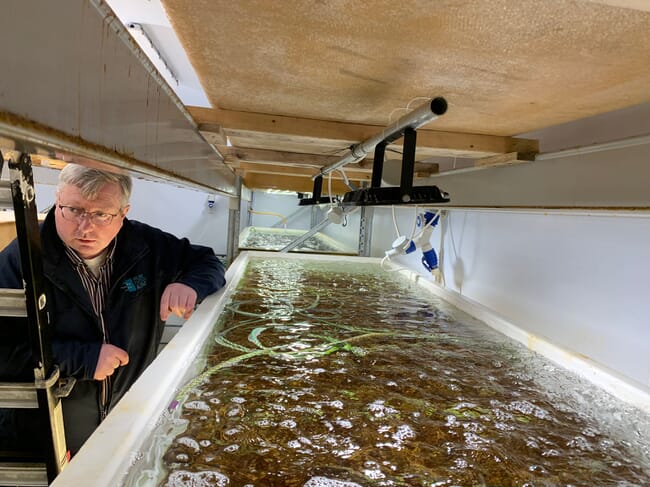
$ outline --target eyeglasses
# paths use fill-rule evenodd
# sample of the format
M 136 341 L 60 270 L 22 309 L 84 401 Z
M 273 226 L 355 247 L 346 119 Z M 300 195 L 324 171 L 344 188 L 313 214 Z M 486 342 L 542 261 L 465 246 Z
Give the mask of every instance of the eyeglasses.
M 110 224 L 114 217 L 118 216 L 118 214 L 112 214 L 100 211 L 92 212 L 87 212 L 83 209 L 70 206 L 59 205 L 58 206 L 64 219 L 70 221 L 81 222 L 86 216 L 93 225 L 100 226 L 106 226 Z

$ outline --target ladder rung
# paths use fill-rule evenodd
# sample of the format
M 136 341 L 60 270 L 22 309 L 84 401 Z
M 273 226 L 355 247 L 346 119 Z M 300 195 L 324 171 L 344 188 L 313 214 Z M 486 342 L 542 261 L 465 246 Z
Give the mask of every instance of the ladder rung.
M 24 290 L 18 289 L 0 289 L 0 316 L 11 317 L 25 317 L 27 316 L 25 295 Z
M 16 383 L 0 382 L 0 408 L 37 408 L 38 404 L 36 388 L 34 383 Z
M 48 482 L 46 468 L 44 463 L 16 463 L 0 462 L 0 485 L 23 486 L 47 486 Z
M 13 208 L 13 199 L 11 189 L 11 182 L 3 180 L 0 183 L 0 208 Z

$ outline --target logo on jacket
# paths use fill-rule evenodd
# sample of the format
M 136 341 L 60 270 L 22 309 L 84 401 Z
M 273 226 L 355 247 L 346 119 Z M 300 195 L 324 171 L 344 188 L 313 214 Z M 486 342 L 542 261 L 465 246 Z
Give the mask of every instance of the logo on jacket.
M 147 286 L 147 278 L 142 274 L 138 275 L 130 278 L 125 279 L 122 284 L 121 289 L 127 292 L 135 292 Z

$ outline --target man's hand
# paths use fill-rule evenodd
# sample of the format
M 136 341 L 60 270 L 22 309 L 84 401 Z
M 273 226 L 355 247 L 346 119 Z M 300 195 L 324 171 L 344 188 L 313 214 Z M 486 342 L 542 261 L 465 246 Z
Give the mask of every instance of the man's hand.
M 103 344 L 101 348 L 96 368 L 94 374 L 94 380 L 103 380 L 108 376 L 112 375 L 118 367 L 128 364 L 129 359 L 128 354 L 125 350 L 110 344 Z
M 193 312 L 197 299 L 197 294 L 195 290 L 185 284 L 179 283 L 172 283 L 166 287 L 162 295 L 160 309 L 160 316 L 163 321 L 166 321 L 172 312 L 183 319 L 188 319 Z

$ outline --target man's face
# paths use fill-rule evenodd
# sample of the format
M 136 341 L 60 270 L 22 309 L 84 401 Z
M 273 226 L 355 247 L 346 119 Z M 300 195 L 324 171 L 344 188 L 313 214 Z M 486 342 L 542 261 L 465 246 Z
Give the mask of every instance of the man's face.
M 57 195 L 57 204 L 55 212 L 56 229 L 59 236 L 66 244 L 77 252 L 80 257 L 88 259 L 98 256 L 109 244 L 121 229 L 124 217 L 128 211 L 129 207 L 121 208 L 121 192 L 118 183 L 107 183 L 101 189 L 95 200 L 89 200 L 84 197 L 78 187 L 68 184 L 63 185 Z M 112 217 L 107 215 L 117 215 Z M 105 220 L 110 220 L 107 224 Z

